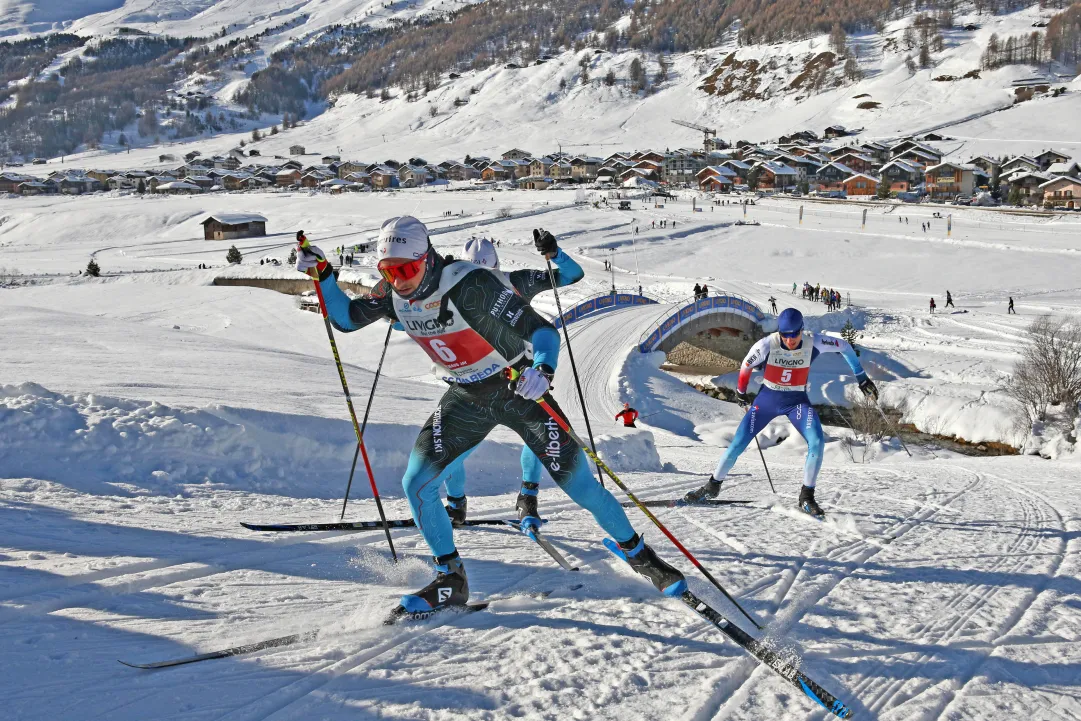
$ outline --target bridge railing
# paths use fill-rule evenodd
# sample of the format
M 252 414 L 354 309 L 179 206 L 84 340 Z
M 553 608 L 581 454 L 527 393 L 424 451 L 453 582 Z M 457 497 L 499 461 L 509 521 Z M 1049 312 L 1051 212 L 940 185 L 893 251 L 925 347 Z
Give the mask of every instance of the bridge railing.
M 637 306 L 658 304 L 659 301 L 638 293 L 636 289 L 616 289 L 595 295 L 579 302 L 575 306 L 565 309 L 562 315 L 553 321 L 557 328 L 584 318 L 622 308 Z
M 742 296 L 722 291 L 712 291 L 704 298 L 690 297 L 677 303 L 679 307 L 657 321 L 641 335 L 639 346 L 640 352 L 649 353 L 687 321 L 706 313 L 721 311 L 740 315 L 758 324 L 765 320 L 766 314 L 753 302 Z

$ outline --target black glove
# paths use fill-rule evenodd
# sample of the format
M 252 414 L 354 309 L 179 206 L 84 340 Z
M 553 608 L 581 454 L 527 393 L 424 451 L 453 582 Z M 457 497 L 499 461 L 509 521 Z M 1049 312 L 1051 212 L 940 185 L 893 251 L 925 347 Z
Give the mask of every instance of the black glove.
M 747 408 L 751 403 L 751 397 L 745 392 L 737 392 L 736 396 L 737 402 L 741 408 Z
M 861 381 L 859 383 L 859 387 L 865 396 L 877 401 L 879 397 L 879 393 L 877 387 L 871 379 L 866 377 Z
M 546 256 L 556 254 L 559 250 L 556 239 L 551 233 L 542 229 L 533 229 L 534 243 L 537 251 Z

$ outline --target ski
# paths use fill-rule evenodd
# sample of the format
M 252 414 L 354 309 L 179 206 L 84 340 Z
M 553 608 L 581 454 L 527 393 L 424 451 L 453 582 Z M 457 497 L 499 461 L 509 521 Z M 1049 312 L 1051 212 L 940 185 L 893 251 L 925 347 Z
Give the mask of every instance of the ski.
M 686 589 L 679 597 L 682 602 L 700 617 L 708 622 L 766 666 L 788 681 L 803 693 L 828 711 L 843 719 L 852 718 L 852 710 L 806 675 L 799 667 L 797 656 L 795 662 L 786 659 L 781 653 L 758 640 L 730 621 L 722 614 L 690 591 Z M 615 544 L 605 539 L 605 545 L 618 557 Z
M 298 524 L 259 524 L 240 522 L 243 527 L 252 531 L 273 532 L 347 531 L 361 531 L 382 530 L 384 526 L 382 521 L 357 521 L 355 522 L 341 522 Z M 500 519 L 478 519 L 468 520 L 454 527 L 468 527 L 501 526 L 511 523 L 517 526 L 518 520 L 509 521 Z M 396 519 L 386 521 L 390 529 L 415 528 L 417 523 L 412 519 Z
M 564 555 L 546 538 L 540 534 L 539 530 L 531 529 L 524 531 L 527 536 L 541 547 L 559 565 L 566 571 L 578 571 L 579 568 L 571 565 Z M 506 521 L 507 525 L 519 530 L 523 530 L 519 521 Z
M 471 603 L 441 607 L 421 612 L 409 612 L 400 606 L 396 607 L 383 622 L 384 626 L 395 625 L 400 623 L 426 621 L 438 616 L 442 617 L 452 614 L 464 615 L 487 609 L 491 602 L 483 602 L 479 603 Z
M 671 508 L 680 507 L 711 506 L 719 506 L 751 503 L 754 501 L 746 500 L 708 499 L 697 502 L 689 502 L 682 499 L 668 499 L 666 500 L 648 500 L 640 502 L 647 507 Z M 638 507 L 634 502 L 628 501 L 620 503 L 624 507 L 629 508 Z
M 785 658 L 782 654 L 759 641 L 728 620 L 724 615 L 710 606 L 688 590 L 683 593 L 680 600 L 700 617 L 715 627 L 765 665 L 783 678 L 813 701 L 839 718 L 845 719 L 852 718 L 853 712 L 849 707 L 805 674 L 796 663 Z
M 209 660 L 247 654 L 266 649 L 281 647 L 312 640 L 318 636 L 318 631 L 310 631 L 286 636 L 232 647 L 216 651 L 174 659 L 157 662 L 141 664 L 118 660 L 119 663 L 132 668 L 152 670 L 179 666 Z

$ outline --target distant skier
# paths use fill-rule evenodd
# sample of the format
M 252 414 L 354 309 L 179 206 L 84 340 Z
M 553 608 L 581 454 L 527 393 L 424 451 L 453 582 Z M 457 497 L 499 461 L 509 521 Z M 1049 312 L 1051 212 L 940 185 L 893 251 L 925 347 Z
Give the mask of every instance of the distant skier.
M 492 241 L 484 238 L 472 238 L 465 243 L 462 255 L 463 260 L 495 271 L 498 278 L 528 304 L 538 294 L 552 289 L 552 282 L 547 270 L 524 269 L 508 272 L 500 271 L 498 253 Z M 541 462 L 528 446 L 523 446 L 520 456 L 522 483 L 516 506 L 521 524 L 539 528 L 542 523 L 538 506 L 538 490 L 542 475 Z M 448 514 L 453 525 L 461 525 L 467 518 L 467 507 L 465 462 L 474 449 L 466 451 L 448 467 L 441 478 L 446 486 Z M 558 288 L 576 283 L 585 276 L 581 266 L 559 248 L 552 233 L 541 231 L 534 242 L 538 251 L 554 264 L 553 274 Z
M 795 295 L 796 293 L 797 287 L 797 283 L 795 282 L 793 282 L 792 290 L 792 294 Z
M 929 313 L 934 314 L 937 306 L 934 299 L 933 296 L 930 300 L 929 307 Z
M 807 394 L 808 377 L 811 364 L 822 353 L 840 353 L 856 377 L 860 389 L 866 396 L 878 400 L 878 388 L 867 376 L 850 344 L 845 340 L 804 330 L 803 314 L 793 308 L 786 308 L 778 318 L 778 331 L 757 342 L 746 356 L 740 370 L 737 386 L 737 399 L 742 408 L 750 406 L 728 448 L 720 460 L 714 473 L 702 487 L 686 494 L 685 499 L 690 504 L 717 497 L 723 481 L 751 440 L 776 417 L 786 415 L 808 444 L 803 485 L 798 501 L 799 509 L 818 518 L 824 515 L 814 496 L 817 477 L 821 468 L 824 439 L 821 424 Z M 752 402 L 746 391 L 753 371 L 764 367 L 762 388 Z
M 615 415 L 615 420 L 622 420 L 625 428 L 636 428 L 635 422 L 638 418 L 639 414 L 636 409 L 632 408 L 629 403 L 624 403 L 624 409 Z
M 1008 306 L 1008 314 L 1016 314 L 1014 303 L 1014 299 L 1011 297 L 1009 297 Z
M 687 584 L 680 572 L 659 558 L 630 524 L 620 504 L 591 474 L 585 454 L 536 401 L 542 398 L 555 405 L 548 394 L 560 345 L 558 332 L 489 270 L 463 261 L 448 263 L 432 248 L 425 225 L 411 216 L 388 219 L 381 227 L 376 252 L 377 268 L 383 278 L 369 294 L 350 300 L 338 286 L 324 252 L 313 246 L 298 247 L 297 269 L 318 279 L 332 323 L 342 332 L 354 332 L 382 318 L 396 319 L 437 365 L 449 387 L 416 439 L 402 482 L 416 524 L 434 556 L 437 573 L 435 580 L 415 593 L 402 596 L 400 610 L 408 614 L 465 604 L 470 596 L 466 570 L 456 548 L 450 519 L 440 500 L 438 478 L 463 453 L 480 443 L 498 424 L 512 429 L 543 459 L 554 481 L 577 503 L 591 512 L 600 526 L 617 541 L 630 565 L 668 595 L 681 595 Z M 509 388 L 505 374 L 509 368 L 521 372 L 513 389 Z
M 947 290 L 946 301 L 945 307 L 955 307 L 953 301 L 952 296 L 949 290 Z
M 777 299 L 772 296 L 768 299 L 771 305 L 771 311 L 775 316 L 777 313 Z

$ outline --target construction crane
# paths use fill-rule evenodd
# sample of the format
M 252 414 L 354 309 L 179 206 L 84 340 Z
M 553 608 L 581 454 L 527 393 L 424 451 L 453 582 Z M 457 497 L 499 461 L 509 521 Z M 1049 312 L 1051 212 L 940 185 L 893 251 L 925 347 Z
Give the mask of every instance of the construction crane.
M 687 121 L 676 119 L 672 119 L 671 122 L 678 125 L 702 132 L 704 136 L 704 145 L 708 151 L 708 149 L 710 136 L 716 137 L 717 131 L 714 129 L 706 127 Z

